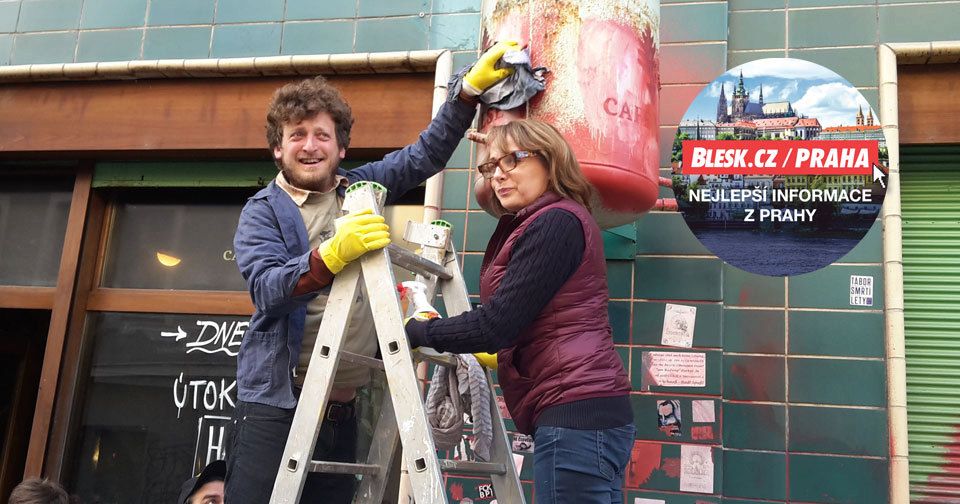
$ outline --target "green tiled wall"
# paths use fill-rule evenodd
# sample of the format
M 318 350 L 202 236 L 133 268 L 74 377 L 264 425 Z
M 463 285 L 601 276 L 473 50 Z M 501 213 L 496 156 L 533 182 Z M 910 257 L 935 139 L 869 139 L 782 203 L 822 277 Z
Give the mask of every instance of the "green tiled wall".
M 634 260 L 610 260 L 608 266 L 611 323 L 617 347 L 635 384 L 634 403 L 639 440 L 633 452 L 654 467 L 644 482 L 628 478 L 627 503 L 641 497 L 676 504 L 771 502 L 887 503 L 886 417 L 880 225 L 875 226 L 860 245 L 832 267 L 786 280 L 754 275 L 721 263 L 697 242 L 677 214 L 651 213 L 637 221 L 637 254 Z M 453 48 L 455 69 L 474 60 L 479 26 L 480 0 L 130 0 L 0 0 L 0 64 L 86 61 L 92 58 L 186 58 L 439 48 Z M 878 0 L 731 0 L 727 1 L 661 0 L 661 138 L 670 139 L 684 111 L 701 88 L 723 70 L 758 58 L 787 56 L 807 59 L 829 67 L 856 85 L 872 105 L 877 106 L 876 46 L 885 42 L 955 40 L 960 3 L 953 1 Z M 707 353 L 707 387 L 640 391 L 642 352 L 659 349 L 665 303 L 697 306 L 694 350 Z M 495 222 L 480 211 L 472 195 L 473 148 L 464 141 L 453 157 L 445 181 L 442 217 L 454 223 L 454 243 L 461 252 L 470 293 L 476 295 L 481 253 Z M 681 494 L 676 473 L 680 448 L 656 429 L 655 399 L 679 399 L 687 427 L 709 427 L 716 438 L 696 439 L 688 428 L 682 443 L 708 443 L 714 447 L 715 491 L 712 495 Z M 849 306 L 849 275 L 873 275 L 876 298 L 872 307 Z M 713 400 L 716 417 L 713 423 L 692 423 L 692 401 Z M 113 36 L 113 48 L 89 42 Z M 114 28 L 145 32 L 139 40 Z

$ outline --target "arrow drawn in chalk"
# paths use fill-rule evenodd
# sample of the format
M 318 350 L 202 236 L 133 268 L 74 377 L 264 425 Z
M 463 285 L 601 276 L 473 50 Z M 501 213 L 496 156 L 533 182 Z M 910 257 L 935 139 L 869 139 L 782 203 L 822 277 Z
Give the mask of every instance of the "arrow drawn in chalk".
M 187 333 L 178 325 L 176 332 L 160 332 L 161 337 L 167 337 L 165 338 L 175 337 L 175 341 L 179 341 L 187 337 Z

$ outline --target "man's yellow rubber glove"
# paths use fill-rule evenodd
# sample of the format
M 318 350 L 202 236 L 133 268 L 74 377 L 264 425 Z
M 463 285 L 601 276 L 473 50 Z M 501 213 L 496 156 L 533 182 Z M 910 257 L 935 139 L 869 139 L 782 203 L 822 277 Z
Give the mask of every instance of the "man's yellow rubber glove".
M 495 68 L 496 64 L 506 52 L 521 50 L 520 44 L 515 41 L 502 41 L 497 43 L 484 52 L 463 78 L 463 91 L 470 96 L 479 96 L 489 88 L 515 71 L 511 68 Z
M 389 229 L 383 216 L 373 214 L 372 210 L 368 209 L 343 217 L 340 225 L 333 237 L 323 242 L 318 248 L 319 255 L 330 271 L 335 274 L 339 273 L 349 263 L 355 260 L 367 252 L 383 248 L 390 243 Z
M 498 366 L 497 358 L 497 354 L 491 354 L 482 352 L 480 353 L 473 353 L 474 356 L 482 366 L 492 369 L 496 370 Z

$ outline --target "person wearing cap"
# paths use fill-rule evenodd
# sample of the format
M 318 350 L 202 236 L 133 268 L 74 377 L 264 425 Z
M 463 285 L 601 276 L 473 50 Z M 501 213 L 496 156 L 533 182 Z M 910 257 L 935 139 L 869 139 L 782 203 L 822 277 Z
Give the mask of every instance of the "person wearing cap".
M 185 481 L 182 485 L 176 504 L 224 504 L 224 482 L 226 474 L 226 463 L 222 460 L 217 460 L 209 464 L 196 476 Z
M 513 72 L 495 67 L 505 52 L 521 49 L 516 42 L 499 42 L 486 51 L 463 78 L 462 90 L 449 98 L 416 142 L 373 162 L 348 171 L 339 166 L 349 146 L 353 115 L 339 91 L 320 77 L 287 84 L 276 91 L 268 110 L 266 134 L 269 149 L 279 170 L 277 177 L 248 201 L 241 214 L 234 242 L 237 264 L 249 290 L 255 311 L 238 353 L 238 401 L 227 447 L 226 499 L 230 504 L 261 503 L 269 501 L 334 275 L 367 252 L 385 247 L 390 241 L 384 218 L 368 210 L 347 215 L 336 227 L 347 185 L 361 181 L 377 182 L 387 188 L 387 205 L 443 169 L 472 121 L 476 111 L 477 96 Z M 355 399 L 358 388 L 370 381 L 370 369 L 341 361 L 335 375 L 313 459 L 343 462 L 356 462 L 357 426 Z M 374 357 L 378 346 L 366 291 L 361 287 L 352 307 L 343 351 Z M 351 503 L 357 480 L 353 475 L 309 474 L 300 502 Z

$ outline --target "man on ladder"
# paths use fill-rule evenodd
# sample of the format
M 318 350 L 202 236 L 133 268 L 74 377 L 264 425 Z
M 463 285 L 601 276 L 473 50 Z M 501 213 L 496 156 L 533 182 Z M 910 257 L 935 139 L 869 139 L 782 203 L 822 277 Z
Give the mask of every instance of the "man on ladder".
M 238 356 L 238 401 L 228 446 L 225 500 L 231 504 L 268 503 L 294 414 L 298 397 L 334 276 L 368 251 L 382 248 L 390 242 L 382 216 L 356 211 L 336 228 L 333 221 L 339 216 L 347 184 L 365 180 L 380 183 L 388 189 L 388 203 L 442 170 L 474 117 L 477 96 L 510 73 L 494 66 L 505 52 L 520 49 L 516 43 L 502 42 L 489 49 L 464 77 L 463 91 L 443 106 L 418 141 L 377 161 L 346 172 L 338 165 L 345 156 L 353 120 L 350 109 L 338 91 L 320 77 L 286 85 L 276 92 L 267 116 L 267 142 L 280 171 L 275 180 L 248 201 L 240 217 L 234 245 L 238 265 L 250 291 L 255 310 Z M 369 369 L 344 363 L 338 368 L 313 458 L 352 463 L 355 458 L 357 427 L 355 404 L 356 389 L 369 381 Z M 352 501 L 357 479 L 351 475 L 309 474 L 300 502 L 346 503 Z M 361 289 L 353 305 L 344 350 L 373 357 L 377 346 L 367 295 Z

